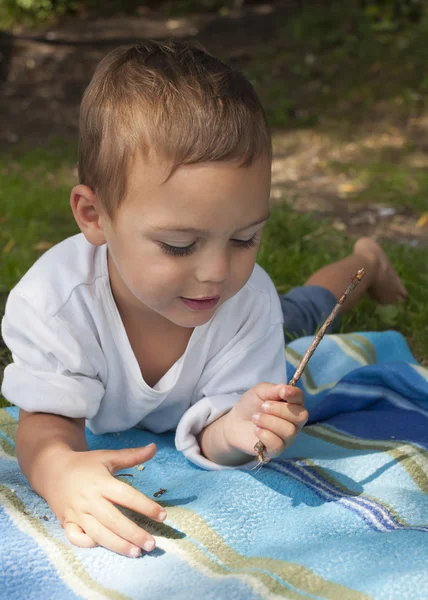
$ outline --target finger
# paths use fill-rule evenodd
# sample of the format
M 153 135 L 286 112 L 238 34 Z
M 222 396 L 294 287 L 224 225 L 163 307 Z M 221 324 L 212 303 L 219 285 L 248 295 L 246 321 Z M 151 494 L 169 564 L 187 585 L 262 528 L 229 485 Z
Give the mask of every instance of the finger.
M 90 536 L 86 534 L 80 526 L 75 523 L 70 522 L 64 524 L 64 530 L 68 539 L 73 545 L 84 548 L 93 548 L 99 546 Z
M 274 384 L 266 382 L 261 382 L 254 387 L 254 390 L 258 396 L 262 401 L 275 400 L 280 400 L 280 390 L 286 387 L 285 384 Z
M 86 533 L 100 545 L 119 554 L 134 558 L 141 556 L 141 548 L 129 542 L 110 530 L 97 520 L 93 515 L 85 514 L 82 520 L 83 527 Z
M 109 502 L 102 502 L 96 509 L 93 516 L 97 519 L 96 520 L 110 531 L 130 544 L 143 549 L 149 553 L 155 546 L 155 539 L 151 535 L 128 518 L 119 510 Z
M 307 410 L 302 405 L 280 402 L 264 402 L 260 408 L 260 412 L 263 414 L 269 414 L 286 420 L 291 422 L 297 426 L 302 427 L 307 422 L 309 415 Z
M 289 403 L 294 404 L 302 405 L 303 407 L 304 401 L 304 394 L 302 390 L 294 386 L 287 385 L 283 385 L 279 391 L 279 395 L 280 399 L 284 400 Z
M 104 495 L 107 499 L 114 503 L 132 510 L 138 513 L 143 514 L 152 519 L 163 523 L 167 516 L 166 510 L 153 500 L 149 498 L 131 486 L 116 479 L 112 478 L 105 490 Z
M 156 452 L 156 445 L 152 443 L 147 446 L 138 448 L 127 448 L 119 450 L 112 450 L 104 451 L 104 463 L 110 471 L 112 473 L 122 469 L 130 468 L 151 459 Z
M 264 455 L 272 458 L 280 455 L 284 450 L 287 445 L 281 438 L 270 431 L 262 428 L 256 427 L 255 433 L 257 437 L 264 445 L 266 449 Z
M 291 438 L 295 437 L 298 432 L 296 425 L 285 420 L 274 416 L 262 414 L 259 413 L 260 415 L 259 419 L 255 419 L 253 418 L 253 422 L 255 422 L 258 428 L 261 428 L 269 431 L 279 437 L 280 439 L 285 441 Z

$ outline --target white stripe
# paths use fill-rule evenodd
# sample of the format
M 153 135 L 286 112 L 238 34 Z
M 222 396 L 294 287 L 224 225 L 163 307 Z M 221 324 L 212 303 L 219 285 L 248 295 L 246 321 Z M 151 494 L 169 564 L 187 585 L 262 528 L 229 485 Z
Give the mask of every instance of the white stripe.
M 388 521 L 392 527 L 397 528 L 397 523 L 392 518 L 387 508 L 374 500 L 370 499 L 363 495 L 353 496 L 351 498 L 339 490 L 337 492 L 332 491 L 333 494 L 336 493 L 338 501 L 349 505 L 356 506 L 359 508 L 363 505 L 365 508 L 376 507 L 378 511 L 382 513 L 386 521 Z M 328 481 L 324 481 L 320 478 L 318 479 L 320 476 L 309 469 L 307 471 L 304 467 L 300 467 L 302 470 L 308 477 L 316 482 L 324 485 L 333 487 Z M 371 512 L 374 522 L 379 518 Z M 385 528 L 384 524 L 380 522 L 381 528 Z
M 428 370 L 427 368 L 420 365 L 417 365 L 412 363 L 408 363 L 413 369 L 417 371 L 420 376 L 428 382 Z
M 348 344 L 345 343 L 341 337 L 337 335 L 333 335 L 330 339 L 335 342 L 342 352 L 363 366 L 367 366 L 367 365 L 371 364 L 367 359 L 351 347 L 349 344 L 350 341 L 355 345 L 355 340 L 348 340 Z M 361 353 L 365 355 L 368 351 L 361 349 Z
M 332 493 L 326 486 L 325 483 L 314 478 L 312 474 L 307 471 L 303 471 L 307 475 L 309 479 L 315 480 L 317 485 L 314 484 L 314 487 L 320 489 L 324 492 L 324 496 L 349 508 L 358 508 L 358 512 L 367 516 L 369 521 L 370 521 L 375 525 L 378 530 L 389 531 L 387 527 L 382 522 L 378 521 L 378 517 L 368 510 L 366 506 L 362 506 L 357 502 L 348 500 L 349 498 Z M 298 477 L 295 473 L 288 470 L 281 465 L 272 463 L 271 462 L 270 467 L 281 471 L 300 481 L 306 485 L 308 485 L 308 481 L 302 477 Z

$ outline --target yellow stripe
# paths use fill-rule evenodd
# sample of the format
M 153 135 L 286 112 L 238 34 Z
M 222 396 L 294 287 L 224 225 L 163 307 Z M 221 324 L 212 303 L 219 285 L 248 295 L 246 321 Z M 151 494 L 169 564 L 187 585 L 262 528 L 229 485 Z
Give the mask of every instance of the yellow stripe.
M 103 586 L 90 577 L 70 547 L 50 536 L 39 520 L 32 516 L 24 513 L 25 507 L 21 500 L 5 486 L 0 484 L 0 503 L 18 528 L 26 534 L 32 537 L 41 549 L 46 553 L 47 557 L 54 567 L 57 574 L 71 590 L 81 597 L 93 600 L 128 600 L 127 596 Z
M 353 450 L 372 450 L 387 453 L 397 461 L 397 464 L 404 468 L 414 482 L 424 493 L 428 493 L 428 453 L 423 449 L 408 442 L 376 440 L 361 438 L 339 432 L 325 425 L 312 425 L 304 428 L 303 433 L 323 440 L 329 443 Z

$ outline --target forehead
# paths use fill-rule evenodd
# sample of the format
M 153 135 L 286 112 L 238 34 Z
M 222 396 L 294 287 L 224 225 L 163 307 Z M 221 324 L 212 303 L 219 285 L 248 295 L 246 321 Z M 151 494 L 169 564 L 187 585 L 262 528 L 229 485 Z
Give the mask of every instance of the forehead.
M 181 220 L 183 226 L 199 228 L 202 220 L 205 229 L 208 220 L 214 225 L 218 222 L 223 224 L 229 220 L 231 224 L 261 220 L 267 216 L 270 192 L 271 167 L 270 161 L 263 157 L 247 167 L 240 167 L 238 161 L 209 162 L 180 166 L 171 172 L 171 165 L 158 161 L 147 162 L 141 159 L 135 160 L 129 172 L 127 195 L 124 204 L 135 214 L 160 221 L 168 221 Z M 160 227 L 163 223 L 150 223 Z

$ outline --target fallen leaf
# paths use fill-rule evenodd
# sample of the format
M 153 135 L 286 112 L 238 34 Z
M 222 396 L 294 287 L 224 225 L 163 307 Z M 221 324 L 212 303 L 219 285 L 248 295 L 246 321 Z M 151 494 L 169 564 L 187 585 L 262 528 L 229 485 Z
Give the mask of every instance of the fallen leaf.
M 10 239 L 4 247 L 2 251 L 2 255 L 6 255 L 9 254 L 13 247 L 15 246 L 16 242 L 14 239 Z
M 427 225 L 428 225 L 428 211 L 427 213 L 423 213 L 418 220 L 416 226 L 419 228 L 421 228 Z
M 50 248 L 54 245 L 52 242 L 42 241 L 33 246 L 33 249 L 39 251 L 44 251 Z
M 364 186 L 361 183 L 357 182 L 351 183 L 353 182 L 349 182 L 347 183 L 343 183 L 338 185 L 338 190 L 339 194 L 343 196 L 346 195 L 358 192 L 362 190 Z

